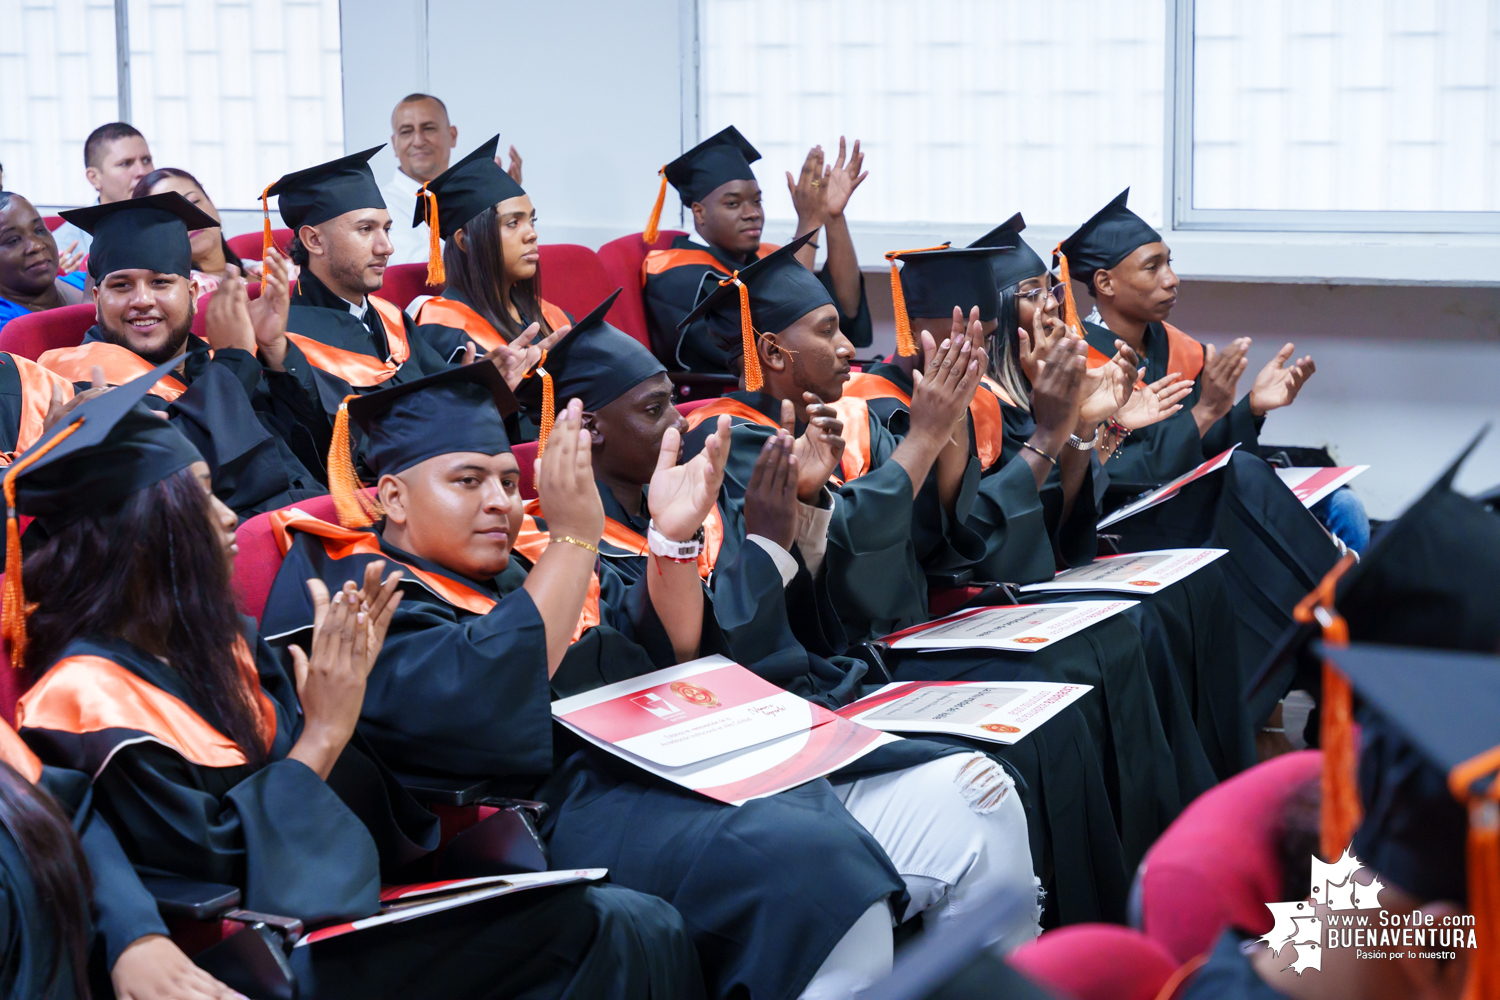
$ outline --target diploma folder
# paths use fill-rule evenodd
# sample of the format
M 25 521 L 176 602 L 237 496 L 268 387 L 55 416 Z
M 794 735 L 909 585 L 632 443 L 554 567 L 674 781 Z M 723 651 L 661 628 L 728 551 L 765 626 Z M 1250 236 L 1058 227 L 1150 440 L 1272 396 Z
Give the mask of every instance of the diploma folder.
M 1135 514 L 1170 500 L 1186 485 L 1223 468 L 1227 465 L 1234 451 L 1239 447 L 1238 443 L 1225 451 L 1204 462 L 1189 472 L 1148 493 L 1144 496 L 1119 508 L 1098 522 L 1096 530 L 1101 531 L 1107 527 Z

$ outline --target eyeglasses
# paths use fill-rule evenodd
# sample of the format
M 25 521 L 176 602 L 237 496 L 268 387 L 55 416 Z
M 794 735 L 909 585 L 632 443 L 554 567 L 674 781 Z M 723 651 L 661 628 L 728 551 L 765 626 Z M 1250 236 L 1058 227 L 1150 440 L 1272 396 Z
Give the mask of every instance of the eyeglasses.
M 1050 287 L 1038 288 L 1016 294 L 1017 299 L 1025 299 L 1030 301 L 1034 304 L 1039 304 L 1044 296 L 1050 296 L 1060 303 L 1064 297 L 1064 285 L 1060 283 Z

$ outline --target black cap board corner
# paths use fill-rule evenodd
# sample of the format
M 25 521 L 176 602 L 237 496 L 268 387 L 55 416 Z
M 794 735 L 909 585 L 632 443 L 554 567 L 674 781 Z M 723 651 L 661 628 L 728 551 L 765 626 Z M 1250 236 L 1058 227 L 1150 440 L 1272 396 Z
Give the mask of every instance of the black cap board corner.
M 1096 270 L 1113 268 L 1142 245 L 1161 241 L 1161 236 L 1139 216 L 1127 207 L 1129 192 L 1128 186 L 1060 244 L 1059 249 L 1069 262 L 1071 276 L 1090 284 Z
M 750 165 L 761 158 L 760 154 L 732 124 L 689 150 L 663 167 L 664 177 L 678 192 L 684 207 L 700 201 L 720 186 L 732 180 L 755 180 Z
M 821 292 L 824 301 L 815 304 L 791 317 L 791 323 L 819 305 L 833 302 L 826 290 L 813 273 L 796 261 L 794 255 L 810 241 L 817 232 L 810 232 L 741 268 L 738 273 L 739 278 L 750 290 L 752 314 L 756 317 L 756 329 L 775 331 L 783 328 L 787 323 L 778 323 L 765 319 L 757 307 L 757 288 L 778 273 L 796 274 L 787 270 L 789 265 L 795 265 Z M 738 287 L 730 282 L 721 284 L 707 295 L 678 325 L 679 330 L 685 329 L 690 323 L 715 311 L 725 308 L 731 297 L 736 318 L 736 337 L 738 337 Z M 807 281 L 793 281 L 794 286 L 803 292 L 803 298 L 816 298 Z
M 177 192 L 162 193 L 61 212 L 63 219 L 94 236 L 88 263 L 89 274 L 98 282 L 111 273 L 122 270 L 143 269 L 159 273 L 191 277 L 192 265 L 190 231 L 217 228 L 221 224 Z
M 375 475 L 397 474 L 428 459 L 458 451 L 493 455 L 511 450 L 503 419 L 519 410 L 518 402 L 495 365 L 489 361 L 478 361 L 386 389 L 356 397 L 347 403 L 349 416 L 365 434 L 365 458 Z
M 424 186 L 426 190 L 435 194 L 438 206 L 439 235 L 444 239 L 489 208 L 511 198 L 524 196 L 526 192 L 495 160 L 500 136 L 496 134 Z M 427 221 L 427 198 L 419 192 L 412 223 L 413 228 Z
M 998 318 L 1000 300 L 995 273 L 995 259 L 1013 252 L 1010 247 L 1003 246 L 966 247 L 903 252 L 893 255 L 893 259 L 902 261 L 899 277 L 908 318 L 942 318 L 950 316 L 954 307 L 959 306 L 967 316 L 972 307 L 979 306 L 981 320 L 987 322 Z
M 315 226 L 349 212 L 365 208 L 386 208 L 385 203 L 368 161 L 387 144 L 381 144 L 313 166 L 285 174 L 266 189 L 262 197 L 279 196 L 278 209 L 283 220 L 294 232 L 304 225 Z

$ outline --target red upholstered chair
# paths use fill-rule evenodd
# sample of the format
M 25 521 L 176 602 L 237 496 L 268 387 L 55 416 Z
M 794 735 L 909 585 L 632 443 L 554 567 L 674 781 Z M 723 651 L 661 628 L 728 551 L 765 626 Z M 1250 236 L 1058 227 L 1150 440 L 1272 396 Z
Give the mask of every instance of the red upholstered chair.
M 411 301 L 421 295 L 441 295 L 442 287 L 429 286 L 426 282 L 427 265 L 423 263 L 389 265 L 385 271 L 383 284 L 377 295 L 404 310 Z
M 201 338 L 206 337 L 206 326 L 207 308 L 215 292 L 199 297 L 196 306 L 196 310 L 191 329 L 193 333 Z M 247 287 L 247 294 L 249 299 L 254 300 L 260 296 L 261 286 L 260 282 L 248 282 Z
M 1208 951 L 1226 925 L 1256 936 L 1270 931 L 1274 922 L 1266 903 L 1281 900 L 1282 874 L 1274 843 L 1284 802 L 1305 782 L 1316 779 L 1321 769 L 1321 752 L 1311 750 L 1282 755 L 1251 768 L 1199 796 L 1165 831 L 1144 858 L 1138 878 L 1143 930 L 1183 962 Z
M 600 247 L 597 254 L 609 276 L 611 285 L 623 287 L 624 291 L 611 312 L 611 322 L 646 345 L 650 344 L 642 298 L 641 269 L 647 253 L 654 249 L 667 249 L 676 237 L 686 235 L 683 231 L 665 230 L 660 232 L 657 241 L 649 246 L 643 241 L 642 234 L 636 233 L 609 242 Z
M 1155 1000 L 1175 975 L 1179 964 L 1162 945 L 1129 928 L 1106 924 L 1080 924 L 1049 931 L 1010 954 L 1006 960 L 1016 969 L 1042 985 L 1072 1000 Z
M 534 499 L 537 495 L 534 482 L 534 465 L 537 453 L 537 442 L 521 442 L 512 446 L 512 451 L 520 468 L 520 493 L 524 500 Z
M 65 220 L 59 215 L 42 216 L 44 224 L 50 232 L 54 232 L 61 227 Z
M 254 516 L 240 525 L 236 532 L 238 551 L 234 564 L 233 585 L 238 605 L 242 613 L 254 616 L 259 624 L 273 582 L 284 558 L 272 532 L 269 512 Z M 297 502 L 294 506 L 312 516 L 335 523 L 337 518 L 332 496 L 326 495 Z
M 226 242 L 233 252 L 243 259 L 260 260 L 263 254 L 263 231 L 259 229 L 254 231 L 227 238 Z M 273 244 L 284 253 L 294 236 L 294 231 L 288 228 L 281 228 L 272 230 Z
M 570 244 L 539 245 L 539 290 L 544 298 L 565 310 L 576 320 L 581 319 L 619 287 L 595 253 L 587 247 Z M 626 297 L 623 293 L 606 315 L 606 320 L 639 339 L 641 335 L 625 327 L 630 317 L 621 304 Z
M 0 350 L 35 360 L 44 352 L 55 348 L 74 347 L 81 344 L 85 333 L 95 323 L 96 311 L 93 303 L 82 303 L 16 317 L 0 329 Z

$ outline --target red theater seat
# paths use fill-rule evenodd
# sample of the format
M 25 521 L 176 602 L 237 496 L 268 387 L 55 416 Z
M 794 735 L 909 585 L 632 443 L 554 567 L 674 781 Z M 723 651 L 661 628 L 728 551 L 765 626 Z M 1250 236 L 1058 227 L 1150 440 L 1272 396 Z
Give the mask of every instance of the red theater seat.
M 520 470 L 520 492 L 523 499 L 532 499 L 537 496 L 534 483 L 534 467 L 537 451 L 537 441 L 516 444 L 511 447 Z
M 611 312 L 611 322 L 649 347 L 650 343 L 642 297 L 641 267 L 649 250 L 668 248 L 674 238 L 687 234 L 681 231 L 668 230 L 660 232 L 656 242 L 648 246 L 639 232 L 609 242 L 601 246 L 597 254 L 609 276 L 612 286 L 622 286 L 624 291 Z
M 423 263 L 393 265 L 386 268 L 382 289 L 376 294 L 404 310 L 411 301 L 421 295 L 440 295 L 443 288 L 426 285 L 427 264 Z
M 94 325 L 96 314 L 95 306 L 90 302 L 30 314 L 13 319 L 0 330 L 0 350 L 34 360 L 47 350 L 78 346 L 89 328 Z
M 59 215 L 42 216 L 44 224 L 50 232 L 54 232 L 61 227 L 65 220 Z M 62 250 L 67 248 L 58 248 Z
M 1182 962 L 1208 951 L 1226 925 L 1257 936 L 1270 931 L 1274 921 L 1265 903 L 1281 900 L 1282 874 L 1274 841 L 1285 801 L 1307 781 L 1316 779 L 1321 769 L 1321 752 L 1311 750 L 1282 755 L 1245 771 L 1199 796 L 1165 831 L 1146 855 L 1138 878 L 1144 931 Z
M 213 296 L 217 292 L 217 288 L 214 293 L 202 296 L 198 299 L 191 329 L 192 333 L 202 338 L 206 337 L 206 328 L 207 308 Z M 260 282 L 248 282 L 247 287 L 247 294 L 249 299 L 254 300 L 260 296 L 261 286 Z
M 1105 924 L 1080 924 L 1049 931 L 1010 954 L 1006 960 L 1016 969 L 1042 985 L 1074 1000 L 1155 1000 L 1180 966 L 1162 945 L 1129 928 Z
M 269 512 L 253 516 L 237 528 L 238 553 L 234 561 L 233 584 L 237 602 L 242 613 L 254 616 L 259 623 L 275 577 L 284 559 L 272 532 Z M 298 502 L 294 506 L 308 514 L 333 523 L 338 521 L 332 497 L 326 495 Z
M 250 232 L 227 238 L 226 242 L 233 252 L 243 259 L 254 260 L 261 260 L 263 255 L 263 233 L 260 229 Z M 284 253 L 294 236 L 293 230 L 286 228 L 272 230 L 273 244 Z
M 540 245 L 539 288 L 542 297 L 563 309 L 576 320 L 583 318 L 613 292 L 618 285 L 614 282 L 597 255 L 587 247 L 570 244 Z M 626 296 L 622 294 L 606 315 L 607 322 L 623 329 L 628 316 L 621 304 Z

